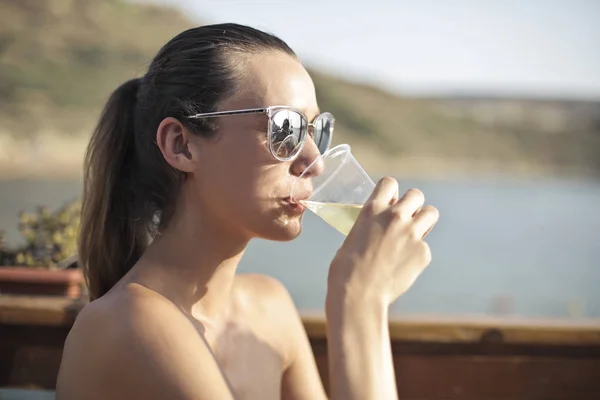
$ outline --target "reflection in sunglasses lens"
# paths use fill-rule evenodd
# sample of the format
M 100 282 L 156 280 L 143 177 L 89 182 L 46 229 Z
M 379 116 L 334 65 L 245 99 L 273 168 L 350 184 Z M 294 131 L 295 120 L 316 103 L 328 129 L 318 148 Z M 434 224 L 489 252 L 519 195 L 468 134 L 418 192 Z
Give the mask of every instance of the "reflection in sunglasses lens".
M 271 129 L 272 135 L 272 149 L 278 157 L 285 158 L 292 157 L 300 146 L 301 144 L 302 131 L 304 128 L 304 124 L 302 116 L 296 112 L 291 110 L 279 110 L 272 117 L 272 125 Z

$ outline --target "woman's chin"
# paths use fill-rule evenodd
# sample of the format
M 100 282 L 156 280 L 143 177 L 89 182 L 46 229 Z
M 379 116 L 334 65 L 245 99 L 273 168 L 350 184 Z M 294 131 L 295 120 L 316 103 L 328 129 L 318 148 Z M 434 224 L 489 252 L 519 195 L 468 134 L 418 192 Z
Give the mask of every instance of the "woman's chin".
M 282 220 L 278 220 L 275 224 L 271 226 L 271 229 L 263 235 L 261 235 L 264 239 L 276 241 L 290 241 L 298 237 L 302 233 L 302 229 L 301 216 L 296 218 L 287 218 Z

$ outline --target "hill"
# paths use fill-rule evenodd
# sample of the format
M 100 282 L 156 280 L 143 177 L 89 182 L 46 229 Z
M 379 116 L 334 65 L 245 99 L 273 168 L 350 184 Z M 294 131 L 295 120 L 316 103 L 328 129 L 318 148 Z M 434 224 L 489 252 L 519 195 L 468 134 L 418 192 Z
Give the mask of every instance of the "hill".
M 0 175 L 11 177 L 21 175 L 54 176 L 58 173 L 70 175 L 79 170 L 84 147 L 101 108 L 110 92 L 122 81 L 143 73 L 154 54 L 165 41 L 179 32 L 198 23 L 187 18 L 177 10 L 149 4 L 129 3 L 122 0 L 0 0 Z M 321 108 L 335 114 L 338 120 L 335 143 L 350 143 L 359 159 L 370 172 L 403 175 L 440 175 L 501 173 L 598 175 L 600 171 L 600 103 L 589 102 L 451 98 L 425 99 L 400 97 L 377 88 L 345 81 L 311 69 Z

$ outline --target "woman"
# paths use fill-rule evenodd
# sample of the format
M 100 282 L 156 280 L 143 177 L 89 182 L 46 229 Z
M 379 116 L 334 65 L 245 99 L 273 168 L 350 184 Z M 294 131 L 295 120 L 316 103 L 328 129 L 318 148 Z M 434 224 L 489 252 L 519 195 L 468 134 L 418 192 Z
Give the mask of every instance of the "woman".
M 57 385 L 57 399 L 300 399 L 313 400 L 326 398 L 303 326 L 287 290 L 275 280 L 261 275 L 235 275 L 236 268 L 251 238 L 285 241 L 299 236 L 304 208 L 288 198 L 293 180 L 329 145 L 334 117 L 319 112 L 311 79 L 291 49 L 282 40 L 260 31 L 233 23 L 189 29 L 173 39 L 160 50 L 143 78 L 127 81 L 111 95 L 91 140 L 87 154 L 79 255 L 86 272 L 92 302 L 81 311 L 67 339 Z M 423 193 L 411 189 L 399 201 L 397 183 L 389 177 L 380 181 L 330 267 L 326 301 L 331 399 L 389 399 L 397 397 L 387 325 L 388 305 L 409 288 L 430 260 L 429 248 L 422 239 L 439 218 L 434 207 L 423 207 Z M 274 135 L 287 117 L 289 136 Z

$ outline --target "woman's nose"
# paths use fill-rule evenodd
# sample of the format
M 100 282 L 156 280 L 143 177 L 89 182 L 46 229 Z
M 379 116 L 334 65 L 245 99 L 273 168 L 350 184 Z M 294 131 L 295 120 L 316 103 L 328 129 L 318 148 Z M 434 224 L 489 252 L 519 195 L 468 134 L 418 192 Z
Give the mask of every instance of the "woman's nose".
M 320 160 L 313 165 L 312 165 L 321 155 L 312 137 L 308 137 L 304 147 L 296 159 L 292 163 L 290 167 L 292 174 L 299 177 L 302 173 L 306 172 L 306 177 L 312 177 L 320 175 L 324 169 L 324 165 L 322 160 Z M 306 170 L 310 165 L 310 170 Z

